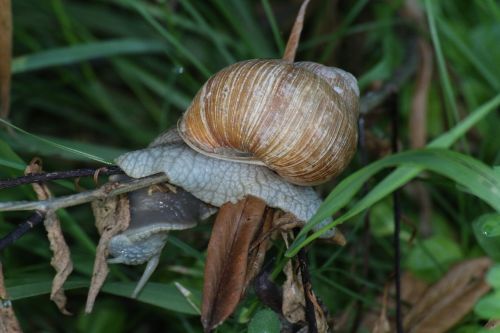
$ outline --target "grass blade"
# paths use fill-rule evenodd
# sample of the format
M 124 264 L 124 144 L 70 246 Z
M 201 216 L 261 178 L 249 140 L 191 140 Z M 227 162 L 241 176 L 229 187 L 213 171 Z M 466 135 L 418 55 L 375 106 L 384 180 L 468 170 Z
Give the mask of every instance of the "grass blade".
M 57 66 L 68 65 L 101 58 L 105 58 L 118 55 L 122 55 L 165 52 L 167 48 L 164 43 L 152 40 L 124 39 L 115 40 L 100 42 L 95 42 L 48 50 L 29 55 L 17 57 L 13 60 L 12 69 L 12 73 L 15 74 Z
M 1 123 L 22 133 L 38 141 L 66 152 L 91 160 L 110 165 L 113 164 L 112 162 L 95 155 L 87 153 L 86 152 L 69 147 L 41 137 L 30 133 L 14 125 L 7 121 L 0 119 L 0 123 Z
M 326 230 L 349 219 L 358 214 L 371 205 L 380 200 L 419 174 L 426 167 L 421 165 L 414 165 L 408 166 L 411 162 L 399 167 L 378 184 L 362 199 L 346 213 L 319 231 L 306 238 L 307 233 L 316 225 L 336 212 L 349 203 L 349 202 L 371 176 L 382 168 L 384 163 L 391 165 L 394 161 L 389 160 L 392 156 L 387 157 L 389 158 L 373 163 L 351 175 L 338 184 L 326 199 L 316 214 L 306 225 L 299 234 L 295 241 L 285 255 L 290 257 L 296 254 L 301 248 L 320 236 Z M 451 130 L 431 142 L 427 148 L 448 148 L 457 140 L 465 134 L 465 132 L 486 116 L 490 112 L 496 109 L 500 104 L 500 94 L 477 109 L 470 115 Z M 491 173 L 491 177 L 496 178 L 495 174 L 492 168 Z
M 435 51 L 441 83 L 443 86 L 445 97 L 445 102 L 448 110 L 449 120 L 453 120 L 450 122 L 453 124 L 457 123 L 459 119 L 458 110 L 455 99 L 454 94 L 448 73 L 447 74 L 446 64 L 441 46 L 440 40 L 437 32 L 436 23 L 436 18 L 434 8 L 435 3 L 433 3 L 429 0 L 425 0 L 425 4 L 431 37 Z

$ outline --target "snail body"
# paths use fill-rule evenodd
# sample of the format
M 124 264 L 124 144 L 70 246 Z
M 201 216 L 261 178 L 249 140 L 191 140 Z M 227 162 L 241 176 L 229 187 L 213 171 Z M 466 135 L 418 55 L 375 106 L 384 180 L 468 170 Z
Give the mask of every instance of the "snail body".
M 130 265 L 136 265 L 147 263 L 145 270 L 133 293 L 134 299 L 138 295 L 155 270 L 159 262 L 160 255 L 166 243 L 169 232 L 173 230 L 182 230 L 195 227 L 198 223 L 216 212 L 215 208 L 198 199 L 188 192 L 178 188 L 173 191 L 160 185 L 155 185 L 151 187 L 134 191 L 127 194 L 127 198 L 129 202 L 130 218 L 130 224 L 127 230 L 112 237 L 108 245 L 108 252 L 110 256 L 107 263 L 118 263 Z M 126 180 L 130 177 L 120 175 L 111 177 L 111 181 Z
M 338 174 L 347 166 L 355 151 L 357 139 L 358 98 L 359 94 L 356 79 L 350 74 L 340 69 L 328 67 L 310 62 L 301 62 L 293 63 L 282 60 L 249 60 L 234 64 L 220 71 L 210 78 L 200 90 L 178 124 L 179 133 L 185 142 L 193 149 L 207 156 L 239 162 L 266 166 L 291 183 L 302 185 L 313 185 L 325 182 Z
M 345 71 L 310 62 L 293 63 L 285 60 L 250 60 L 237 63 L 222 70 L 210 78 L 197 94 L 175 129 L 162 134 L 146 149 L 121 155 L 116 162 L 129 176 L 136 178 L 163 172 L 168 176 L 170 183 L 181 187 L 203 202 L 218 207 L 228 202 L 236 202 L 249 195 L 262 199 L 268 205 L 293 214 L 298 220 L 304 222 L 311 218 L 320 206 L 322 200 L 310 186 L 296 186 L 319 184 L 337 175 L 347 166 L 355 151 L 357 140 L 357 125 L 359 92 L 356 79 Z M 109 261 L 136 264 L 148 261 L 148 265 L 135 293 L 141 288 L 158 263 L 159 255 L 166 241 L 168 230 L 189 228 L 195 225 L 196 216 L 185 217 L 180 224 L 173 226 L 176 222 L 156 225 L 141 213 L 141 217 L 131 216 L 131 220 L 147 221 L 147 230 L 138 224 L 114 238 L 109 244 L 110 252 L 116 258 Z M 138 194 L 136 198 L 131 197 L 131 207 L 145 207 L 139 200 L 145 194 Z M 319 229 L 331 220 L 327 219 L 315 227 Z M 336 231 L 331 230 L 323 235 L 330 238 Z M 199 215 L 199 208 L 186 211 Z M 182 200 L 178 194 L 172 202 Z

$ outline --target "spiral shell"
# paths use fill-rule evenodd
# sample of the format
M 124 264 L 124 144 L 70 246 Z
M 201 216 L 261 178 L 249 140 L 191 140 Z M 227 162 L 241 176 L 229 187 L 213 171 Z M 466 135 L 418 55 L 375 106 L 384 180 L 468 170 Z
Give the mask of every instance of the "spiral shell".
M 179 133 L 187 144 L 200 153 L 217 158 L 254 164 L 265 165 L 290 182 L 301 185 L 312 185 L 324 182 L 339 174 L 347 165 L 354 154 L 357 142 L 358 90 L 356 79 L 350 74 L 342 70 L 308 62 L 291 63 L 281 60 L 250 60 L 234 64 L 218 72 L 208 80 L 197 94 L 178 124 Z

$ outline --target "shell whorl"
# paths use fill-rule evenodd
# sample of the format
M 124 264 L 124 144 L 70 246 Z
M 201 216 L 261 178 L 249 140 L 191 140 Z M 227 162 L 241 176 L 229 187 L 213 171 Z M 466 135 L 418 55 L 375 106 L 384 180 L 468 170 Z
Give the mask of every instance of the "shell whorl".
M 355 78 L 346 72 L 330 72 L 328 67 L 307 62 L 293 64 L 280 60 L 250 60 L 234 64 L 213 75 L 199 91 L 178 125 L 179 133 L 187 144 L 200 153 L 218 158 L 255 164 L 265 165 L 290 182 L 302 185 L 314 185 L 328 180 L 340 173 L 347 165 L 355 151 L 357 139 L 357 102 L 359 93 Z

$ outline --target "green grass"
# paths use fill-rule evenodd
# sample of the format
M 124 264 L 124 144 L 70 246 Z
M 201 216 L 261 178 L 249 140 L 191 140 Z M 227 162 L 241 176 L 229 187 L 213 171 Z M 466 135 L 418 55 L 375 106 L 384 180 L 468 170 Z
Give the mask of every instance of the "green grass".
M 500 163 L 499 117 L 500 61 L 500 7 L 496 1 L 421 1 L 428 29 L 417 28 L 398 15 L 403 2 L 390 2 L 311 0 L 297 60 L 309 60 L 344 68 L 357 76 L 363 93 L 369 91 L 391 76 L 403 59 L 407 28 L 418 33 L 434 48 L 434 74 L 428 100 L 428 145 L 423 150 L 409 151 L 410 104 L 416 86 L 413 79 L 404 84 L 399 95 L 401 154 L 382 157 L 382 148 L 367 147 L 368 164 L 362 166 L 360 153 L 336 182 L 319 186 L 326 199 L 320 210 L 288 251 L 279 241 L 272 247 L 266 265 L 280 283 L 284 278 L 279 269 L 289 256 L 308 244 L 314 288 L 331 313 L 339 317 L 346 308 L 352 321 L 355 301 L 369 309 L 377 309 L 376 300 L 392 273 L 392 205 L 389 194 L 400 187 L 405 224 L 402 231 L 403 267 L 432 282 L 436 281 L 454 261 L 486 254 L 474 238 L 471 222 L 484 214 L 500 211 L 499 167 Z M 174 125 L 208 76 L 237 61 L 254 58 L 280 58 L 299 4 L 283 0 L 143 1 L 14 0 L 14 49 L 10 128 L 0 130 L 0 179 L 21 175 L 25 165 L 36 155 L 43 159 L 45 171 L 104 165 L 123 152 L 144 147 L 160 132 Z M 76 268 L 67 285 L 71 317 L 63 317 L 48 299 L 52 272 L 48 243 L 42 230 L 34 230 L 0 254 L 15 310 L 25 331 L 71 332 L 202 332 L 195 306 L 200 302 L 205 251 L 210 233 L 210 224 L 203 224 L 192 230 L 172 234 L 157 271 L 144 296 L 134 301 L 127 297 L 142 272 L 142 267 L 114 266 L 92 315 L 82 314 L 98 238 L 89 206 L 80 206 L 59 212 Z M 245 332 L 252 317 L 265 317 L 272 327 L 275 321 L 251 290 L 239 309 L 217 332 Z M 419 228 L 420 206 L 406 185 L 417 181 L 426 188 L 432 200 L 432 235 L 409 241 L 412 231 Z M 309 233 L 312 225 L 332 214 L 350 243 L 342 248 L 313 241 L 321 232 Z M 390 137 L 390 118 L 386 105 L 366 117 L 369 135 L 382 146 Z M 0 192 L 0 201 L 35 199 L 29 185 Z M 370 213 L 372 227 L 368 275 L 364 275 L 364 217 Z M 19 212 L 0 215 L 0 236 L 6 233 L 30 214 Z M 456 328 L 477 327 L 481 322 L 481 309 L 499 297 L 488 298 Z M 72 194 L 76 189 L 70 180 L 52 184 L 54 195 Z M 176 281 L 193 293 L 188 301 L 175 286 Z M 80 180 L 82 188 L 94 188 L 91 180 Z M 255 319 L 250 329 L 260 329 Z M 446 249 L 437 256 L 434 249 Z

